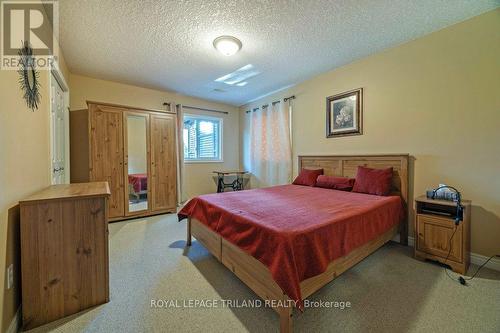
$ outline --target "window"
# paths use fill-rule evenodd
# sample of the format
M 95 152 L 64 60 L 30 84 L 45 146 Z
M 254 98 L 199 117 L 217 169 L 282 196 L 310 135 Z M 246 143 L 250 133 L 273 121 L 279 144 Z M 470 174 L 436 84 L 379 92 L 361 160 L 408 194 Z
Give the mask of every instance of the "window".
M 185 114 L 184 117 L 183 139 L 184 143 L 184 159 L 186 162 L 193 161 L 213 161 L 222 162 L 222 119 L 213 117 L 189 115 Z

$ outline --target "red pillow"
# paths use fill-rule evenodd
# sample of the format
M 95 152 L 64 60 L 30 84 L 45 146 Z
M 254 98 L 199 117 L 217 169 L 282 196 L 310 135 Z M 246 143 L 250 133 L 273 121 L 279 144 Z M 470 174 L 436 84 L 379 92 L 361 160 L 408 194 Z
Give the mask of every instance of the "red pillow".
M 384 196 L 390 194 L 391 190 L 392 181 L 393 169 L 392 167 L 384 169 L 375 169 L 359 166 L 358 165 L 357 173 L 354 186 L 352 191 L 354 192 L 372 194 Z
M 353 187 L 355 180 L 356 179 L 351 178 L 320 175 L 317 179 L 315 187 L 316 186 L 317 187 L 347 191 L 351 191 Z
M 323 169 L 302 169 L 300 173 L 297 177 L 292 183 L 296 185 L 315 186 L 318 176 L 323 174 Z

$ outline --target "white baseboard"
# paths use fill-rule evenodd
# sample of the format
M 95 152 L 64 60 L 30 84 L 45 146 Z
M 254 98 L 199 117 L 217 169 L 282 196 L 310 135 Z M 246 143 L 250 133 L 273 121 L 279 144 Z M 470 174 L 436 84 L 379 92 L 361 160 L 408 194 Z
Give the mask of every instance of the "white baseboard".
M 474 253 L 470 253 L 471 259 L 471 263 L 475 264 L 480 266 L 481 265 L 488 260 L 489 257 Z M 493 270 L 500 271 L 500 258 L 496 257 L 494 257 L 486 264 L 485 268 L 486 267 Z
M 16 313 L 9 326 L 7 329 L 6 333 L 15 333 L 19 332 L 20 327 L 21 323 L 21 307 L 19 307 L 16 312 Z
M 483 264 L 487 259 L 488 261 L 488 257 L 475 253 L 470 253 L 471 261 L 472 264 L 478 265 L 478 266 Z M 494 257 L 487 263 L 486 267 L 493 270 L 500 271 L 500 258 L 496 257 Z M 408 239 L 408 246 L 413 247 L 414 247 L 415 243 L 415 241 L 414 237 L 409 236 Z M 397 236 L 393 238 L 393 241 L 399 242 L 399 233 Z

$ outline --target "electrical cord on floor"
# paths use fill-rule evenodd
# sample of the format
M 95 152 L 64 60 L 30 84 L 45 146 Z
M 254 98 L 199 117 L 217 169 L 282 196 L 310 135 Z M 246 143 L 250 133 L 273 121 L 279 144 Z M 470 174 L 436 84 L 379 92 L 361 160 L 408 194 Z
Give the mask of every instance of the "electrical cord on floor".
M 448 243 L 449 247 L 449 251 L 447 255 L 443 264 L 446 265 L 446 263 L 450 256 L 452 250 L 451 243 L 456 232 L 458 228 L 458 224 L 456 222 L 455 224 L 455 228 L 450 238 Z M 451 280 L 456 281 L 453 277 L 451 277 L 448 271 L 448 269 L 445 265 L 444 270 L 446 274 Z
M 487 263 L 495 256 L 500 257 L 500 255 L 491 255 L 485 262 L 479 266 L 475 273 L 470 277 L 464 277 L 460 275 L 457 280 L 450 275 L 447 267 L 444 267 L 445 272 L 448 277 L 452 280 L 454 281 L 458 281 L 461 285 L 467 285 L 467 281 L 468 281 L 472 280 Z M 444 263 L 445 265 L 449 257 L 452 249 L 451 244 L 453 238 L 458 228 L 458 224 L 455 224 L 455 229 L 452 234 L 449 240 L 449 251 L 445 260 Z
M 481 266 L 480 265 L 476 271 L 471 277 L 467 277 L 467 278 L 461 276 L 459 279 L 461 282 L 461 278 L 462 279 L 466 281 L 469 281 L 473 279 L 486 264 L 494 257 L 500 255 L 491 255 Z

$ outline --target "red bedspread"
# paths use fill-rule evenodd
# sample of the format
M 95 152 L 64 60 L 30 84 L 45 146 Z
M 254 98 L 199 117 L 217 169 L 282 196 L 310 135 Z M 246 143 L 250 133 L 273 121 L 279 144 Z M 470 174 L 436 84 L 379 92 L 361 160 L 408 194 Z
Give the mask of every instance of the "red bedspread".
M 129 185 L 130 183 L 133 187 L 135 193 L 148 190 L 147 189 L 147 174 L 129 174 L 128 177 Z
M 395 196 L 386 197 L 296 185 L 285 185 L 267 188 L 205 195 L 194 198 L 187 203 L 178 214 L 180 220 L 187 217 L 195 218 L 215 231 L 223 237 L 257 259 L 269 268 L 274 279 L 284 292 L 302 308 L 300 282 L 325 271 L 330 262 L 345 255 L 387 231 L 401 220 L 403 210 L 400 198 Z

